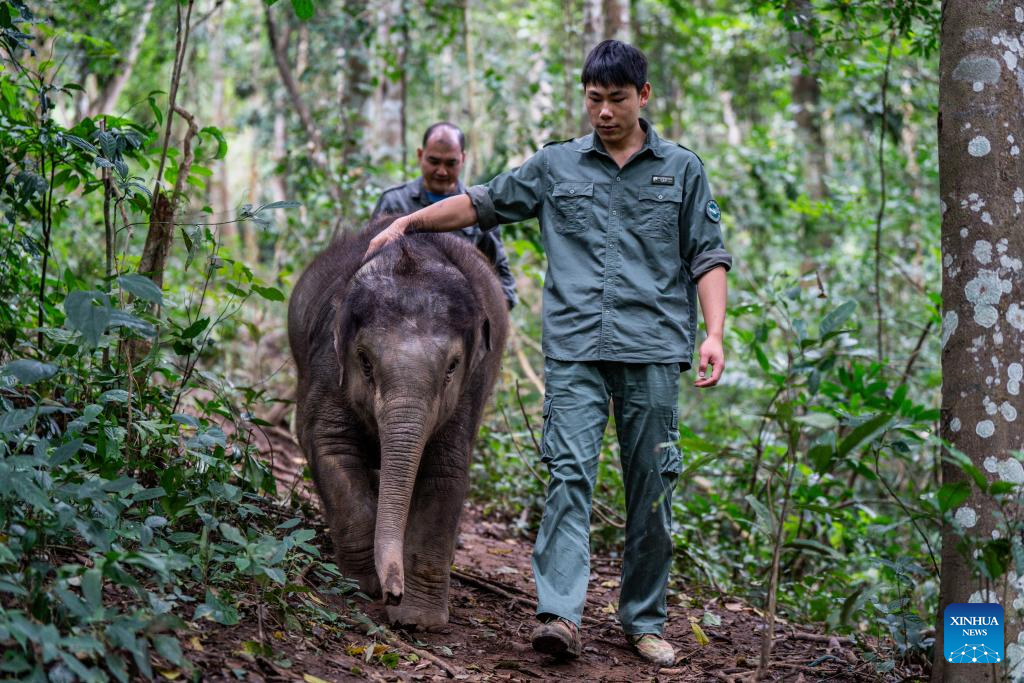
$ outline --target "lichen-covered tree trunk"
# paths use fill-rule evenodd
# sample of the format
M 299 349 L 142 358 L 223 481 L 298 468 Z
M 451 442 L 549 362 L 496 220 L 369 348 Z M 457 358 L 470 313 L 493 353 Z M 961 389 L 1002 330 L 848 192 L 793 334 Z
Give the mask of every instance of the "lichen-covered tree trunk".
M 792 54 L 791 81 L 792 110 L 804 156 L 805 184 L 808 195 L 813 200 L 822 201 L 827 195 L 825 176 L 827 171 L 826 148 L 821 123 L 820 87 L 818 80 L 820 66 L 816 54 L 815 38 L 811 29 L 815 20 L 814 9 L 810 0 L 788 0 L 785 11 L 789 32 L 790 50 Z
M 1024 374 L 1024 170 L 1020 149 L 1024 133 L 1024 54 L 1019 37 L 1024 28 L 1024 10 L 1019 2 L 978 2 L 974 0 L 947 0 L 943 5 L 940 61 L 939 157 L 942 219 L 943 313 L 942 338 L 942 436 L 965 455 L 988 480 L 1024 484 L 1024 469 L 1012 453 L 1024 449 L 1024 397 L 1020 393 Z M 1020 529 L 1008 536 L 1008 524 L 992 497 L 971 483 L 971 495 L 953 510 L 953 522 L 943 529 L 941 588 L 932 682 L 1024 680 L 1024 634 L 1017 608 L 1024 605 L 1017 574 L 1012 569 L 995 580 L 984 579 L 968 546 L 981 547 L 1004 538 L 1020 544 Z M 1006 654 L 1000 665 L 950 664 L 944 658 L 942 613 L 948 603 L 997 602 L 1005 609 Z M 971 482 L 960 467 L 943 463 L 944 483 Z M 994 557 L 1007 552 L 997 544 L 988 546 Z

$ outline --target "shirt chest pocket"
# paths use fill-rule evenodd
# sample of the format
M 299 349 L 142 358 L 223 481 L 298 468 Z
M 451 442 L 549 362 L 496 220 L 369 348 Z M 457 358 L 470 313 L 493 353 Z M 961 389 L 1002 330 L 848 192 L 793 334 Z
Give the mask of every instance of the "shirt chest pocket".
M 593 220 L 594 210 L 593 204 L 594 182 L 559 182 L 554 184 L 552 194 L 555 217 L 554 228 L 559 234 L 572 234 L 584 232 L 588 229 Z
M 638 233 L 645 236 L 663 239 L 669 238 L 678 231 L 678 226 L 680 207 L 682 200 L 682 188 L 666 185 L 665 187 L 647 187 L 639 189 L 638 214 L 636 228 Z

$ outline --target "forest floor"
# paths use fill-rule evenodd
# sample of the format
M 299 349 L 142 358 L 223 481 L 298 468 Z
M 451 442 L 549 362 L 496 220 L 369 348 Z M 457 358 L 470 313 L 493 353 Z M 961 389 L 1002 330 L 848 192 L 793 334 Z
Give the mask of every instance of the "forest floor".
M 320 593 L 326 587 L 307 580 L 314 599 L 342 617 L 340 622 L 312 619 L 295 629 L 276 623 L 273 616 L 257 606 L 258 621 L 227 628 L 209 622 L 195 623 L 197 631 L 182 638 L 203 680 L 216 681 L 427 681 L 451 679 L 475 681 L 749 681 L 757 667 L 765 622 L 760 611 L 738 599 L 706 594 L 701 588 L 674 583 L 670 589 L 669 618 L 665 635 L 677 647 L 678 659 L 674 667 L 658 669 L 633 653 L 619 629 L 615 615 L 620 569 L 619 560 L 594 556 L 583 626 L 583 654 L 576 661 L 560 662 L 531 650 L 528 637 L 536 623 L 533 579 L 530 566 L 532 539 L 524 538 L 515 525 L 489 516 L 478 506 L 466 504 L 451 582 L 449 625 L 435 632 L 397 632 L 380 626 L 387 622 L 380 602 Z M 770 669 L 764 681 L 922 681 L 909 670 L 879 675 L 870 659 L 849 639 L 826 635 L 777 620 Z M 296 489 L 316 506 L 316 496 L 302 480 L 303 455 L 290 436 L 283 417 L 261 435 L 281 486 Z M 692 623 L 699 623 L 709 642 L 699 645 Z M 718 616 L 721 624 L 711 625 L 703 619 L 706 612 Z

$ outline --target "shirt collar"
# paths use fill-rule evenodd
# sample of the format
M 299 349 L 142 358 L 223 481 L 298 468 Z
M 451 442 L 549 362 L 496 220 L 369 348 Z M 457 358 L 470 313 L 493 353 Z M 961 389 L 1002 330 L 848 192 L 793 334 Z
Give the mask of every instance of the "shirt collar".
M 416 201 L 426 200 L 426 192 L 422 175 L 421 175 L 413 183 L 410 195 Z M 457 180 L 455 193 L 460 194 L 465 193 L 466 189 L 460 178 Z
M 655 131 L 653 126 L 644 118 L 639 118 L 640 127 L 645 131 L 645 141 L 636 156 L 649 149 L 654 156 L 658 158 L 663 158 L 664 154 L 661 150 L 661 139 Z M 578 148 L 579 152 L 584 153 L 596 151 L 607 156 L 610 156 L 596 132 L 593 132 L 588 135 L 583 137 Z

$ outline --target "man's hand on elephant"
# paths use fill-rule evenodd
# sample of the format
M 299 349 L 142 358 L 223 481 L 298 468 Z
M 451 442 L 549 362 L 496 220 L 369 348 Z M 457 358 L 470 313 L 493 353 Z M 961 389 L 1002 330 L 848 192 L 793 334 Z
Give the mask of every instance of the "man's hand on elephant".
M 393 222 L 390 226 L 376 235 L 370 242 L 364 258 L 369 256 L 379 249 L 391 242 L 405 235 L 408 223 L 408 217 L 400 217 Z
M 698 371 L 698 376 L 695 386 L 699 388 L 707 388 L 717 385 L 724 369 L 724 352 L 721 338 L 709 336 L 700 346 L 700 359 Z M 713 366 L 709 375 L 708 371 L 708 365 Z

